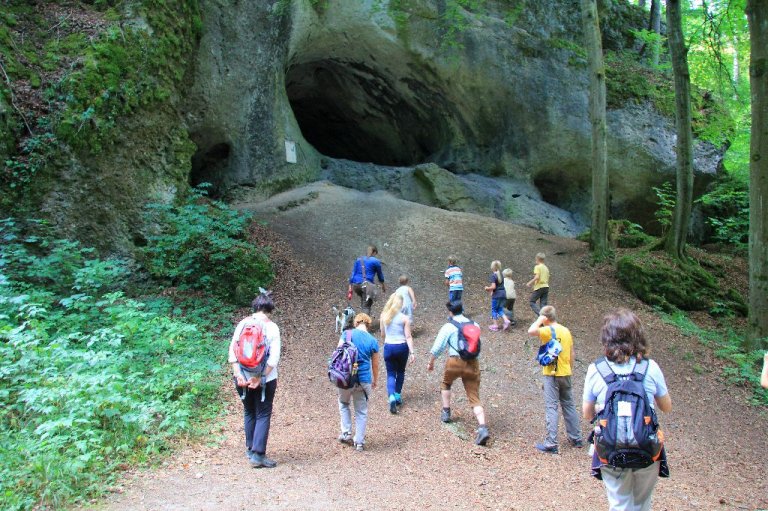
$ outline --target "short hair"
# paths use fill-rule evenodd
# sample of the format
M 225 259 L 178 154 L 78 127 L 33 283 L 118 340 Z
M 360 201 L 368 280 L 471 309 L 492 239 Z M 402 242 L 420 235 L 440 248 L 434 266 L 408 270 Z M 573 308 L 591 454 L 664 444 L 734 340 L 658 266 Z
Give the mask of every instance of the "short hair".
M 548 305 L 543 307 L 540 311 L 540 315 L 545 317 L 548 321 L 552 322 L 556 322 L 557 320 L 556 310 L 554 306 Z
M 446 303 L 446 306 L 449 311 L 452 315 L 457 315 L 462 314 L 463 310 L 463 305 L 461 301 L 450 301 Z
M 378 250 L 376 246 L 377 245 L 371 244 L 367 247 L 367 255 L 370 256 L 375 255 L 373 254 L 378 254 Z
M 606 358 L 611 361 L 621 363 L 634 356 L 639 361 L 649 353 L 648 345 L 640 319 L 632 311 L 622 308 L 605 315 L 600 334 L 600 338 Z
M 509 268 L 505 268 L 502 273 L 505 278 L 512 278 L 513 274 L 512 270 Z
M 251 306 L 254 312 L 260 312 L 271 313 L 275 307 L 271 291 L 263 291 L 252 301 Z
M 409 279 L 407 275 L 404 274 L 399 276 L 399 284 L 404 285 L 408 284 Z
M 448 256 L 447 261 L 449 265 L 455 265 L 458 263 L 458 259 L 457 256 L 453 255 L 449 255 L 451 256 Z
M 368 314 L 364 313 L 358 313 L 354 318 L 354 325 L 356 328 L 359 324 L 364 323 L 368 329 L 370 327 L 372 323 L 372 319 Z
M 536 254 L 535 258 L 544 261 L 546 257 L 545 253 L 541 252 L 540 252 Z

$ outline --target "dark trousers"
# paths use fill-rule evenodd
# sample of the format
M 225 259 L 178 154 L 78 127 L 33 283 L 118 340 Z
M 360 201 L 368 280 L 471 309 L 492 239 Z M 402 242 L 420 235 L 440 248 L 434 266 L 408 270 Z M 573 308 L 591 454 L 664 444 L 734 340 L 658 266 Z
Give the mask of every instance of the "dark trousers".
M 235 386 L 238 393 L 241 397 L 244 408 L 244 425 L 246 448 L 255 453 L 261 455 L 265 455 L 270 428 L 273 405 L 277 384 L 277 380 L 273 380 L 265 384 L 265 398 L 262 403 L 262 388 L 250 389 Z
M 462 302 L 462 297 L 463 291 L 461 290 L 456 290 L 452 291 L 449 291 L 449 301 L 452 302 Z
M 512 298 L 513 299 L 506 299 L 504 307 L 505 308 L 507 312 L 506 314 L 509 320 L 513 323 L 515 323 L 514 312 L 514 306 L 516 299 Z
M 370 315 L 372 307 L 375 297 L 375 293 L 372 292 L 372 290 L 368 290 L 361 284 L 353 284 L 352 286 L 354 294 L 356 294 L 360 298 L 361 302 L 361 308 L 363 312 Z M 368 284 L 372 286 L 374 284 Z
M 399 344 L 384 344 L 384 357 L 387 373 L 387 391 L 390 396 L 396 393 L 401 394 L 404 383 L 405 372 L 410 352 L 407 343 Z
M 540 313 L 541 308 L 547 305 L 547 301 L 548 297 L 549 287 L 544 287 L 533 291 L 530 297 L 530 306 L 533 312 L 538 316 Z M 539 302 L 537 305 L 537 301 Z

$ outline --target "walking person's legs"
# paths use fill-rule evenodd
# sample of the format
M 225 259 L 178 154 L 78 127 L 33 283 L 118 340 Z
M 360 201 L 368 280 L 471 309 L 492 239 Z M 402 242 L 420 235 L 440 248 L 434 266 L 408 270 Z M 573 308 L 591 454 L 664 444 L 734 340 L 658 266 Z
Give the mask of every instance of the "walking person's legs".
M 572 389 L 572 380 L 571 376 L 555 377 L 559 392 L 559 401 L 562 409 L 567 435 L 572 445 L 581 447 L 582 441 L 581 423 L 573 400 Z
M 543 376 L 543 386 L 545 406 L 545 419 L 547 435 L 542 445 L 547 450 L 557 450 L 558 442 L 559 402 L 559 392 L 554 376 Z
M 544 287 L 540 289 L 541 292 L 539 301 L 540 305 L 541 309 L 542 308 L 548 305 L 548 297 L 549 287 Z
M 255 401 L 257 392 L 254 390 L 236 386 L 236 389 L 242 400 L 244 408 L 244 427 L 246 450 L 250 452 L 252 449 L 255 425 L 256 425 L 256 405 Z M 260 399 L 260 390 L 258 393 Z
M 363 446 L 365 442 L 365 435 L 367 426 L 368 408 L 368 401 L 372 391 L 371 384 L 364 383 L 356 386 L 352 395 L 354 402 L 356 430 L 355 428 L 354 442 L 355 446 Z
M 256 421 L 254 430 L 252 450 L 255 455 L 252 459 L 259 466 L 270 468 L 276 466 L 276 463 L 266 457 L 267 444 L 270 430 L 272 410 L 277 384 L 277 380 L 273 380 L 265 384 L 264 401 L 261 401 L 261 389 L 256 389 Z
M 489 435 L 484 412 L 484 408 L 480 399 L 480 372 L 479 361 L 477 359 L 469 361 L 461 361 L 464 365 L 461 377 L 462 381 L 469 403 L 478 422 L 478 428 L 476 433 L 475 442 L 476 445 L 486 445 Z
M 407 343 L 399 345 L 398 353 L 396 359 L 397 367 L 395 386 L 395 398 L 397 403 L 401 404 L 401 395 L 404 383 L 406 370 L 410 353 Z
M 530 296 L 529 303 L 532 310 L 536 316 L 539 316 L 542 305 L 540 305 L 537 303 L 540 299 L 544 289 L 548 288 L 542 288 L 533 291 Z
M 350 404 L 351 404 L 352 393 L 352 389 L 338 389 L 338 400 L 340 419 L 341 434 L 339 437 L 339 442 L 347 442 L 351 441 L 351 430 L 352 424 Z
M 650 511 L 651 507 L 653 491 L 658 480 L 659 468 L 660 462 L 655 462 L 648 467 L 641 469 L 634 469 L 634 480 L 632 486 L 632 492 L 635 511 Z

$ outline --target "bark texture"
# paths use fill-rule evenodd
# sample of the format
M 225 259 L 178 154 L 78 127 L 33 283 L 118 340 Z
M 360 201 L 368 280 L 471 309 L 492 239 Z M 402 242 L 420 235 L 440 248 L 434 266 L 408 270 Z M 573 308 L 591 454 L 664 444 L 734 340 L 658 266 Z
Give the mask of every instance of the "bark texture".
M 750 0 L 747 5 L 747 14 L 750 28 L 751 48 L 750 80 L 751 90 L 752 125 L 750 153 L 750 216 L 749 239 L 749 320 L 750 332 L 747 348 L 768 348 L 768 267 L 768 208 L 766 204 L 766 194 L 768 194 L 768 4 L 763 0 Z
M 605 70 L 596 0 L 581 0 L 585 39 L 588 55 L 590 84 L 589 89 L 589 115 L 591 124 L 592 162 L 592 205 L 590 246 L 595 259 L 603 259 L 609 252 L 607 230 L 609 200 L 608 195 L 609 179 L 607 167 L 606 112 L 606 95 Z
M 677 141 L 677 169 L 676 186 L 677 194 L 672 225 L 665 241 L 665 248 L 670 255 L 679 259 L 683 259 L 691 213 L 693 194 L 693 140 L 691 122 L 690 91 L 690 77 L 687 56 L 687 50 L 682 29 L 681 0 L 668 0 L 667 7 L 668 40 L 673 70 L 675 90 L 676 123 Z
M 657 35 L 660 35 L 661 31 L 661 0 L 652 0 L 650 11 L 649 30 L 653 32 Z M 658 66 L 659 62 L 660 48 L 660 42 L 657 40 L 651 43 L 651 61 L 654 66 Z

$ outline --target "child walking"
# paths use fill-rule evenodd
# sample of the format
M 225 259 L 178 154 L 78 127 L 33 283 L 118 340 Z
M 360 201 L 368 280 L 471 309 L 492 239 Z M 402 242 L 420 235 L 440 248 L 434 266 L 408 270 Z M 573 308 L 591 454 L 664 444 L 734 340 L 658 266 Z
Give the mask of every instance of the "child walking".
M 449 288 L 448 299 L 451 302 L 462 302 L 463 286 L 463 279 L 462 270 L 458 265 L 458 258 L 454 255 L 452 255 L 447 258 L 448 268 L 444 271 L 445 283 Z
M 407 316 L 411 323 L 411 327 L 413 327 L 413 314 L 417 304 L 416 303 L 415 294 L 412 288 L 408 284 L 410 279 L 405 275 L 401 275 L 399 278 L 400 287 L 394 293 L 402 297 L 403 301 L 403 307 L 401 312 Z
M 501 262 L 497 260 L 491 263 L 491 273 L 489 277 L 489 285 L 484 288 L 486 291 L 491 293 L 491 317 L 493 324 L 489 326 L 489 330 L 494 331 L 501 331 L 503 323 L 503 330 L 507 330 L 511 322 L 506 317 L 503 312 L 504 305 L 506 300 L 506 292 L 504 286 L 504 280 L 501 269 Z
M 529 302 L 532 310 L 538 317 L 542 308 L 547 305 L 548 301 L 549 282 L 550 274 L 548 267 L 544 264 L 545 258 L 545 254 L 541 252 L 535 256 L 536 264 L 534 268 L 534 276 L 530 281 L 526 283 L 527 288 L 533 286 L 533 290 Z
M 502 274 L 504 278 L 504 286 L 506 294 L 505 309 L 507 311 L 506 316 L 509 319 L 511 327 L 516 325 L 516 321 L 514 317 L 514 306 L 516 299 L 515 283 L 512 278 L 513 274 L 512 269 L 508 268 L 503 270 Z

